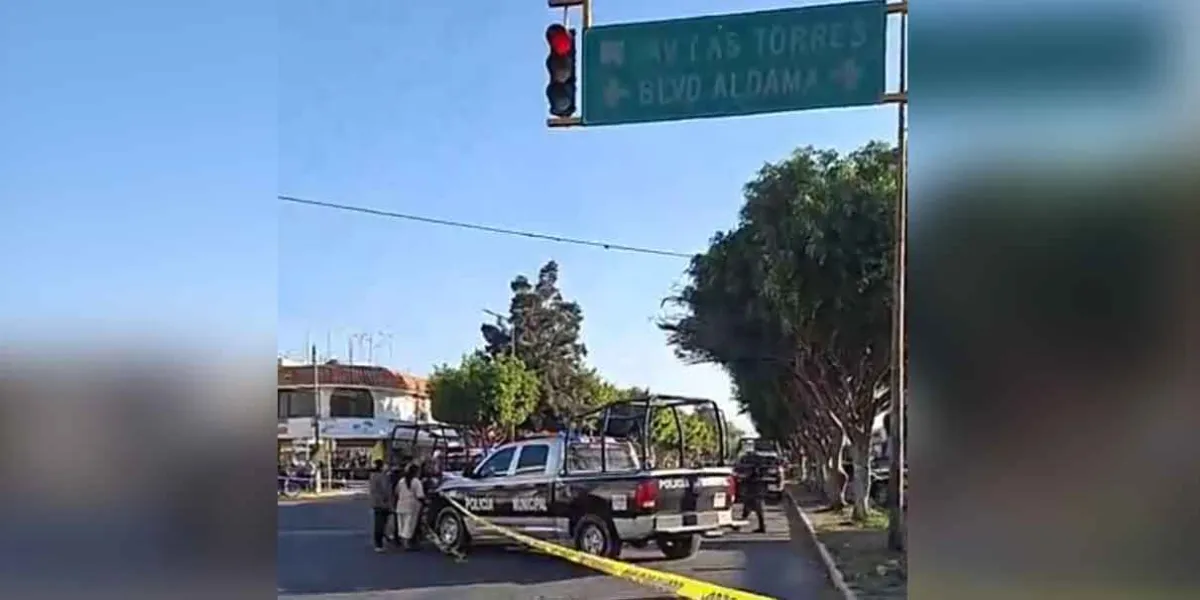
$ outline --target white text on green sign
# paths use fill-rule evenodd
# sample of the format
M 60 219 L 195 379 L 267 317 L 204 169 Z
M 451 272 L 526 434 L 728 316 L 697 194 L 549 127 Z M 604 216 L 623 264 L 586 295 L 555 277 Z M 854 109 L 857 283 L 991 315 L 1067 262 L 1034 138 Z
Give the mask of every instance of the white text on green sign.
M 592 27 L 583 33 L 583 124 L 597 125 L 698 118 L 875 104 L 883 98 L 885 70 L 886 4 L 879 0 L 686 19 Z

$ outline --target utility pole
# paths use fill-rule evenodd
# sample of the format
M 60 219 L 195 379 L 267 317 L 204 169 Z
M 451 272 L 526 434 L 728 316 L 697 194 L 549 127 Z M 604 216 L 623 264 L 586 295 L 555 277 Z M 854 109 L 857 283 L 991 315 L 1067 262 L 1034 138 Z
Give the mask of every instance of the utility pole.
M 311 356 L 313 368 L 314 415 L 312 420 L 313 428 L 314 453 L 318 453 L 321 447 L 320 426 L 320 365 L 318 360 L 317 349 L 315 344 L 311 346 Z M 314 490 L 319 494 L 322 490 L 321 471 L 318 465 L 314 465 Z

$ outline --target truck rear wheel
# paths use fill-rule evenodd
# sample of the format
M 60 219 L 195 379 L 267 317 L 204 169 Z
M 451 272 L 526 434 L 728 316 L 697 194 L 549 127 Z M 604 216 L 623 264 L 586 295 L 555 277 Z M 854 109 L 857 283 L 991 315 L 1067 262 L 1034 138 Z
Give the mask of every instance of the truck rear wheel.
M 664 555 L 669 559 L 678 560 L 690 558 L 694 556 L 699 552 L 702 540 L 702 536 L 694 533 L 687 533 L 660 537 L 657 541 L 657 545 Z
M 574 543 L 576 549 L 587 554 L 609 558 L 617 558 L 621 551 L 621 543 L 616 534 L 615 529 L 608 520 L 593 514 L 586 514 L 575 524 Z

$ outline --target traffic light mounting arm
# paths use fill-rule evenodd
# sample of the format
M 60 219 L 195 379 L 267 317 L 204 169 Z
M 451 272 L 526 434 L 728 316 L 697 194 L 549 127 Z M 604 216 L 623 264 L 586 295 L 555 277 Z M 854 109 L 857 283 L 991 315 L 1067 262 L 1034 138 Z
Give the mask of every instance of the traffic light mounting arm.
M 564 128 L 580 126 L 582 125 L 582 121 L 580 117 L 576 116 L 570 117 L 548 117 L 546 121 L 546 126 L 550 128 Z

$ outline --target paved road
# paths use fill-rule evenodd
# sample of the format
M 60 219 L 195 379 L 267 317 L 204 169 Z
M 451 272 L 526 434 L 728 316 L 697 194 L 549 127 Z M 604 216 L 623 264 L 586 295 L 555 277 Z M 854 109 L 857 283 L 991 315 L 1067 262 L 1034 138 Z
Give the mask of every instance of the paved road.
M 349 600 L 387 599 L 392 600 L 556 600 L 579 599 L 643 600 L 664 597 L 660 592 L 614 579 L 557 559 L 516 549 L 476 548 L 465 563 L 457 563 L 432 549 L 414 553 L 375 554 L 369 546 L 369 512 L 362 497 L 280 505 L 278 512 L 277 584 L 279 596 Z M 700 555 L 685 561 L 665 561 L 651 546 L 645 550 L 625 550 L 622 558 L 652 568 L 666 570 L 783 599 L 822 600 L 832 597 L 819 563 L 803 555 L 801 545 L 791 542 L 795 520 L 790 523 L 781 507 L 768 510 L 767 534 L 738 533 L 706 540 Z

